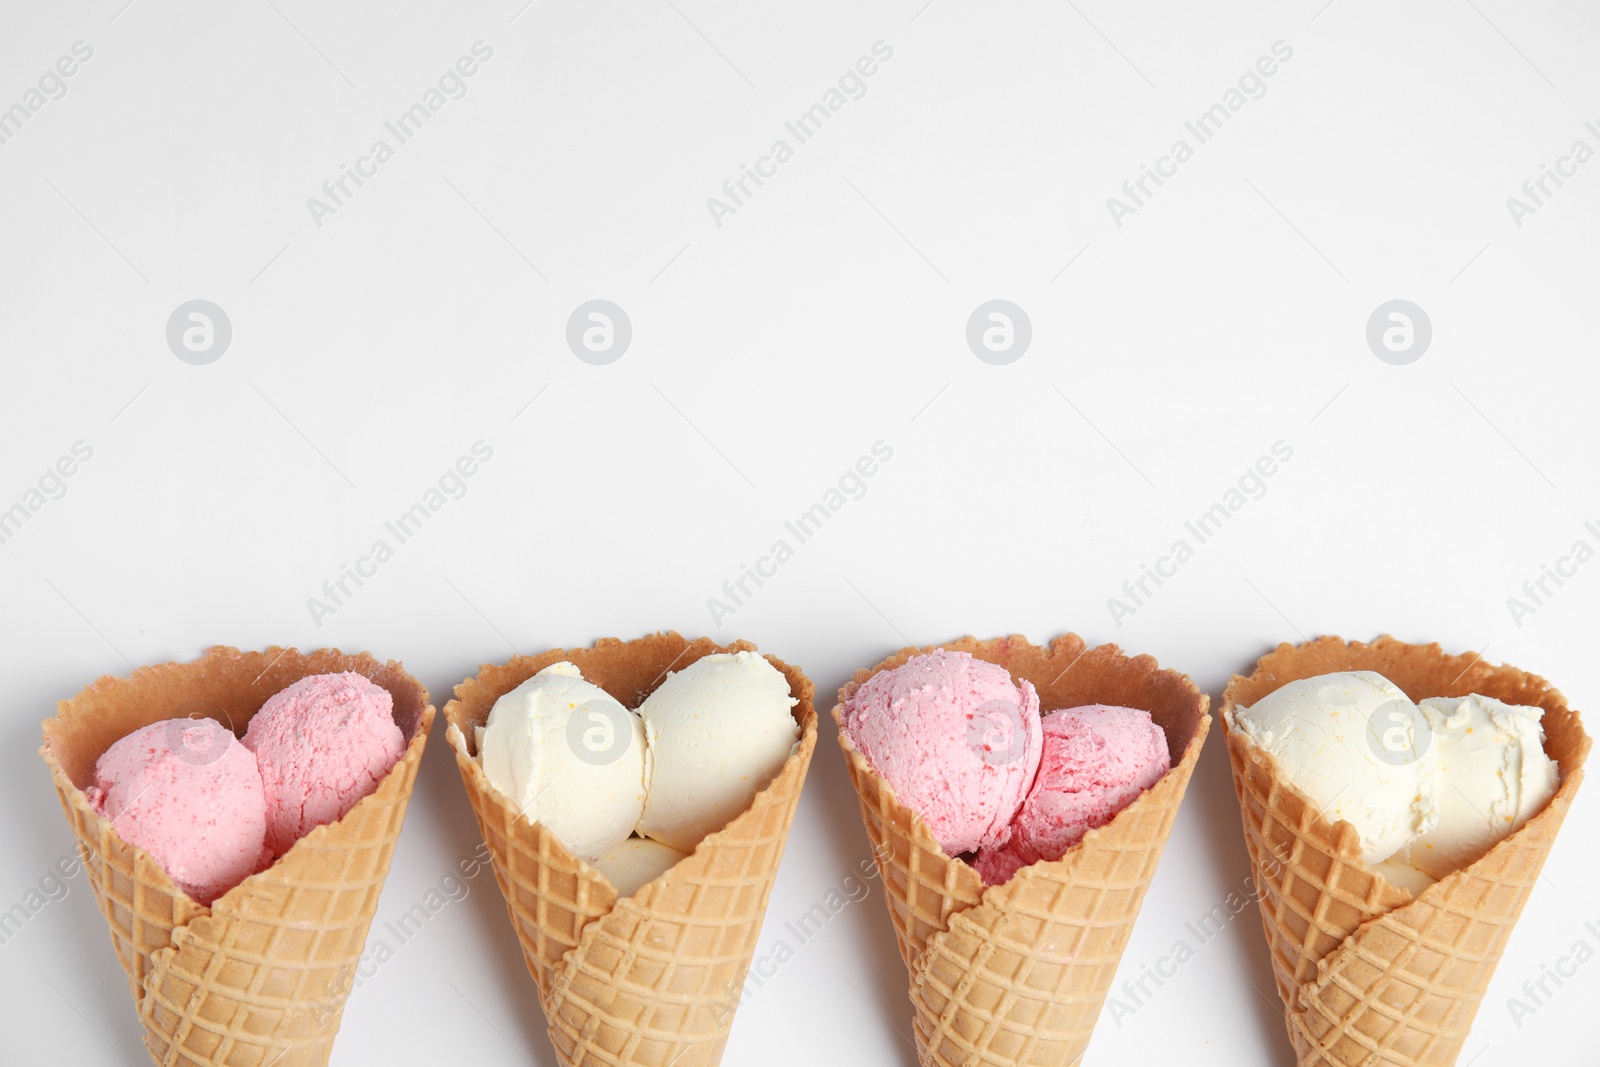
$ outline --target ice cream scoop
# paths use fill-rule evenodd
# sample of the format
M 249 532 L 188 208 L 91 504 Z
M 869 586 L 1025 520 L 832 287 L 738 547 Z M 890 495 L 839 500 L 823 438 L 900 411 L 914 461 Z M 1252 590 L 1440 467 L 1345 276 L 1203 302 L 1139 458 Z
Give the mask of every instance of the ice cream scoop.
M 704 836 L 714 833 L 750 806 L 755 796 L 779 772 L 798 742 L 799 728 L 790 710 L 798 703 L 785 676 L 756 652 L 712 653 L 669 675 L 641 704 L 637 712 L 644 723 L 653 764 L 638 833 L 690 853 Z
M 1510 705 L 1488 696 L 1473 695 L 1453 698 L 1428 698 L 1421 701 L 1438 763 L 1437 823 L 1411 843 L 1410 863 L 1437 880 L 1476 861 L 1504 837 L 1520 828 L 1549 802 L 1559 784 L 1559 768 L 1545 753 L 1540 708 Z
M 391 693 L 358 673 L 344 672 L 305 676 L 269 698 L 250 721 L 242 743 L 255 755 L 265 792 L 268 843 L 274 854 L 282 856 L 298 839 L 316 827 L 341 819 L 356 803 L 376 789 L 404 752 L 405 740 L 393 717 Z
M 1020 868 L 1042 860 L 1058 860 L 1090 830 L 1103 825 L 1162 777 L 1171 767 L 1166 735 L 1146 711 L 1106 705 L 1091 705 L 1051 712 L 1042 719 L 1042 755 L 1034 784 L 1011 822 L 1009 839 L 1003 846 L 980 849 L 973 865 L 989 885 L 1006 883 Z
M 629 838 L 644 811 L 650 764 L 642 721 L 601 688 L 583 679 L 579 667 L 563 660 L 546 667 L 497 700 L 478 736 L 477 749 L 490 784 L 512 802 L 523 816 L 551 831 L 571 853 L 591 862 L 607 855 Z
M 1371 865 L 1387 859 L 1437 823 L 1435 779 L 1439 753 L 1417 731 L 1423 714 L 1396 685 L 1375 671 L 1338 672 L 1290 682 L 1250 705 L 1232 710 L 1232 725 L 1277 761 L 1285 775 L 1329 821 L 1345 820 L 1357 830 L 1365 861 Z
M 206 906 L 255 871 L 263 860 L 266 834 L 266 803 L 256 758 L 224 725 L 207 718 L 178 718 L 150 724 L 119 739 L 99 757 L 87 796 L 94 809 L 109 819 L 122 839 L 147 851 L 189 897 Z
M 1407 850 L 1403 849 L 1395 856 L 1374 865 L 1374 869 L 1393 885 L 1411 892 L 1413 896 L 1419 895 L 1436 881 L 1432 876 L 1413 866 L 1407 857 Z
M 630 837 L 609 853 L 592 863 L 615 887 L 619 896 L 631 896 L 645 885 L 663 874 L 687 855 L 665 844 L 648 838 Z
M 1037 693 L 1026 679 L 1018 686 L 1004 667 L 959 652 L 940 649 L 910 658 L 901 666 L 872 675 L 844 699 L 841 725 L 848 739 L 903 803 L 918 813 L 947 855 L 955 856 L 981 848 L 995 849 L 1009 840 L 1011 820 L 1032 785 L 1040 762 L 1042 737 Z

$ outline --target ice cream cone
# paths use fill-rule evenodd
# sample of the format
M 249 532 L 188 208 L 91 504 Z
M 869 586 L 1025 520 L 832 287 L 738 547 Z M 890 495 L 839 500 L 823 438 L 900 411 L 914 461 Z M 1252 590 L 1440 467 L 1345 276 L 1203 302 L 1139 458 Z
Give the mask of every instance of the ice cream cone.
M 566 660 L 628 708 L 636 708 L 668 675 L 711 653 L 754 649 L 744 641 L 721 647 L 704 638 L 691 642 L 672 632 L 630 641 L 602 640 L 589 649 L 556 649 L 534 657 L 518 656 L 505 666 L 489 666 L 455 688 L 456 698 L 445 707 L 449 739 L 547 1019 L 549 1035 L 562 1063 L 571 1066 L 706 1067 L 720 1062 L 815 743 L 814 686 L 799 670 L 767 656 L 788 682 L 801 735 L 786 763 L 746 811 L 703 839 L 691 855 L 630 897 L 620 898 L 609 882 L 491 787 L 475 755 L 475 728 L 484 724 L 496 700 L 548 665 Z
M 326 1064 L 397 840 L 434 711 L 424 687 L 397 664 L 331 650 L 245 652 L 217 646 L 196 661 L 140 668 L 127 678 L 102 677 L 44 722 L 41 754 L 49 768 L 145 1028 L 145 1043 L 155 1063 L 167 1067 L 310 1067 Z M 335 823 L 313 829 L 266 870 L 252 875 L 207 907 L 189 898 L 145 851 L 126 843 L 86 797 L 98 757 L 116 740 L 150 723 L 187 714 L 211 717 L 242 734 L 250 718 L 273 693 L 305 675 L 344 671 L 360 672 L 392 694 L 396 721 L 410 742 L 400 761 L 373 792 Z
M 908 971 L 918 1054 L 925 1067 L 971 1067 L 975 1065 L 1070 1065 L 1080 1062 L 1209 729 L 1208 699 L 1184 674 L 1160 668 L 1151 656 L 1125 657 L 1114 644 L 1088 649 L 1080 638 L 1069 633 L 1042 649 L 1017 636 L 981 642 L 969 637 L 943 646 L 1003 666 L 1017 679 L 1031 680 L 1046 711 L 1097 703 L 1146 709 L 1167 736 L 1172 770 L 1105 825 L 1088 833 L 1060 859 L 1026 866 L 1004 885 L 986 887 L 971 865 L 945 854 L 922 819 L 897 799 L 841 729 L 839 738 L 882 878 L 889 911 Z M 840 692 L 833 718 L 840 723 L 842 703 L 868 678 L 931 649 L 906 648 L 870 669 L 859 671 Z
M 1385 636 L 1368 645 L 1327 636 L 1299 646 L 1282 645 L 1259 661 L 1250 677 L 1234 676 L 1223 697 L 1224 730 L 1274 972 L 1299 1067 L 1443 1067 L 1456 1063 L 1490 979 L 1582 779 L 1582 767 L 1591 743 L 1564 697 L 1543 679 L 1509 666 L 1491 666 L 1474 655 L 1447 656 L 1438 645 L 1410 645 Z M 1251 745 L 1231 721 L 1235 707 L 1248 706 L 1290 681 L 1337 671 L 1378 671 L 1413 699 L 1481 693 L 1512 704 L 1542 707 L 1546 753 L 1558 763 L 1562 781 L 1550 805 L 1478 861 L 1425 889 L 1418 897 L 1393 886 L 1363 861 L 1356 828 L 1320 817 L 1315 805 L 1285 780 L 1275 759 Z

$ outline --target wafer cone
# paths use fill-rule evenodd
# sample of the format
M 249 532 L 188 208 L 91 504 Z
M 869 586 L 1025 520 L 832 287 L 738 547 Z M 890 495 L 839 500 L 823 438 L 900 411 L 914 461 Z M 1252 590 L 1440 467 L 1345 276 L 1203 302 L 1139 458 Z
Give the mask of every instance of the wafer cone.
M 673 632 L 624 642 L 608 638 L 587 649 L 556 649 L 535 657 L 519 656 L 504 666 L 484 666 L 479 675 L 460 684 L 445 711 L 449 739 L 547 1019 L 549 1036 L 562 1063 L 574 1067 L 707 1067 L 720 1062 L 815 743 L 814 686 L 798 669 L 766 656 L 788 681 L 801 734 L 787 762 L 746 811 L 703 839 L 691 855 L 631 896 L 620 899 L 608 880 L 491 787 L 476 757 L 476 727 L 484 724 L 496 700 L 543 668 L 565 659 L 628 708 L 636 708 L 668 675 L 711 653 L 754 649 L 745 641 L 721 647 L 704 638 L 691 642 Z
M 326 1064 L 397 840 L 434 711 L 423 686 L 394 663 L 332 650 L 244 652 L 216 646 L 197 661 L 140 668 L 127 678 L 104 677 L 69 701 L 43 725 L 45 758 L 130 986 L 153 1061 L 162 1067 L 316 1067 Z M 395 720 L 409 741 L 405 754 L 377 789 L 337 822 L 314 829 L 267 869 L 253 875 L 206 907 L 189 898 L 144 850 L 126 843 L 85 797 L 98 757 L 118 739 L 150 723 L 187 714 L 211 716 L 242 735 L 251 716 L 278 690 L 306 675 L 344 671 L 360 672 L 393 695 Z
M 1234 676 L 1225 693 L 1222 720 L 1259 896 L 1259 907 L 1298 1067 L 1441 1067 L 1456 1063 L 1490 979 L 1580 783 L 1590 741 L 1563 696 L 1543 679 L 1509 666 L 1491 666 L 1474 655 L 1447 656 L 1437 644 L 1409 645 L 1386 636 L 1368 645 L 1327 636 L 1297 647 L 1284 644 L 1260 660 L 1250 677 Z M 1335 671 L 1374 670 L 1391 680 L 1412 699 L 1480 693 L 1513 704 L 1542 707 L 1546 754 L 1558 762 L 1562 781 L 1549 806 L 1477 862 L 1429 887 L 1417 897 L 1388 883 L 1362 860 L 1358 834 L 1350 824 L 1320 818 L 1316 806 L 1286 781 L 1274 758 L 1254 747 L 1231 723 L 1235 707 L 1247 707 L 1288 682 Z
M 925 1067 L 1076 1065 L 1086 1048 L 1209 728 L 1208 699 L 1185 675 L 1158 667 L 1152 656 L 1125 657 L 1114 644 L 1088 649 L 1080 638 L 1069 633 L 1042 649 L 1017 636 L 981 642 L 970 637 L 938 647 L 973 654 L 1033 683 L 1046 711 L 1098 703 L 1147 709 L 1167 737 L 1172 766 L 1168 773 L 1105 825 L 1090 832 L 1060 859 L 1026 866 L 1004 885 L 988 887 L 968 863 L 945 854 L 920 816 L 901 803 L 841 729 L 839 738 L 883 881 L 885 896 L 909 978 L 917 1050 Z M 843 704 L 872 674 L 899 666 L 930 649 L 905 648 L 869 670 L 861 670 L 841 690 L 833 718 L 840 724 Z

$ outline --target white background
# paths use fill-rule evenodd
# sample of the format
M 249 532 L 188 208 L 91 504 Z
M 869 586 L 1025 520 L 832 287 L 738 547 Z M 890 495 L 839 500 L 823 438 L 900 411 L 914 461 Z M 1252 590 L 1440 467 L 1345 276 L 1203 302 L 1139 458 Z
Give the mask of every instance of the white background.
M 749 639 L 808 670 L 827 708 L 848 674 L 908 642 L 1073 630 L 1188 671 L 1213 694 L 1275 643 L 1325 633 L 1432 641 L 1540 672 L 1592 709 L 1600 562 L 1586 565 L 1533 614 L 1514 621 L 1506 601 L 1600 522 L 1594 426 L 1598 161 L 1516 226 L 1505 202 L 1600 119 L 1594 7 L 1498 0 L 1209 5 L 818 3 L 780 7 L 711 2 L 420 4 L 107 2 L 7 7 L 0 33 L 0 108 L 12 105 L 80 39 L 94 55 L 1 149 L 0 510 L 17 502 L 80 439 L 94 455 L 0 550 L 8 753 L 0 774 L 0 908 L 20 902 L 72 843 L 36 749 L 39 719 L 95 677 L 226 645 L 335 645 L 404 660 L 442 703 L 482 661 L 664 628 Z M 491 876 L 483 873 L 355 993 L 333 1060 L 553 1065 L 539 1010 Z M 876 885 L 801 948 L 738 1014 L 727 1063 L 913 1064 L 903 973 Z M 6 1062 L 142 1063 L 139 1026 L 83 876 L 0 947 Z M 1484 1004 L 1462 1062 L 1571 1064 L 1592 1053 L 1600 963 L 1589 963 L 1518 1028 L 1505 1002 L 1600 924 L 1594 789 L 1580 797 Z M 1121 1027 L 1104 1014 L 1086 1063 L 1282 1064 L 1290 1059 L 1256 917 L 1245 912 Z M 1123 964 L 1134 978 L 1248 874 L 1221 737 L 1212 736 Z M 869 854 L 830 725 L 826 723 L 764 929 L 762 953 Z M 479 840 L 446 745 L 434 737 L 374 932 L 424 898 Z M 894 457 L 755 597 L 715 628 L 706 604 L 879 439 Z M 1116 625 L 1106 603 L 1280 439 L 1294 456 L 1147 604 Z M 717 227 L 706 204 L 881 39 L 894 56 L 757 194 Z M 479 439 L 494 457 L 337 612 L 315 624 L 307 604 Z M 342 208 L 316 225 L 306 204 L 481 39 L 494 55 Z M 1106 205 L 1279 40 L 1294 54 L 1146 205 L 1116 226 Z M 594 297 L 625 307 L 635 336 L 620 361 L 593 367 L 566 349 L 567 316 Z M 1031 316 L 1033 345 L 1009 367 L 981 363 L 963 338 L 972 309 L 998 297 Z M 1397 297 L 1424 307 L 1435 335 L 1423 359 L 1393 367 L 1366 347 L 1368 315 Z M 227 311 L 232 346 L 207 367 L 180 362 L 164 339 L 169 314 L 199 297 Z

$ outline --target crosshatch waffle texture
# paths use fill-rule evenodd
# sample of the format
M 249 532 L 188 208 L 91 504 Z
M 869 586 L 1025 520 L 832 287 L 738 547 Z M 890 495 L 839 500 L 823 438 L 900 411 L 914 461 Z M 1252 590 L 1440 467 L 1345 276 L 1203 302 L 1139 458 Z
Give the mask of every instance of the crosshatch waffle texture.
M 1591 744 L 1576 713 L 1546 680 L 1509 666 L 1491 666 L 1474 655 L 1447 656 L 1438 645 L 1410 645 L 1385 636 L 1368 645 L 1326 636 L 1297 647 L 1284 644 L 1260 660 L 1250 677 L 1234 676 L 1223 697 L 1224 730 L 1247 843 L 1260 892 L 1259 909 L 1298 1067 L 1445 1067 L 1456 1063 L 1490 979 L 1575 795 Z M 1234 707 L 1251 705 L 1286 683 L 1334 671 L 1373 670 L 1392 680 L 1414 701 L 1433 696 L 1488 695 L 1509 703 L 1542 707 L 1547 752 L 1561 768 L 1561 785 L 1547 808 L 1477 862 L 1426 889 L 1418 898 L 1390 884 L 1362 861 L 1357 831 L 1348 823 L 1323 820 L 1308 799 L 1285 781 L 1275 760 L 1249 743 L 1230 723 Z
M 1100 702 L 1149 710 L 1167 738 L 1173 769 L 1108 823 L 1090 833 L 1061 859 L 1026 866 L 1007 884 L 988 888 L 969 864 L 944 854 L 925 823 L 896 797 L 841 730 L 839 738 L 883 880 L 889 912 L 908 971 L 918 1055 L 927 1067 L 1074 1065 L 1083 1055 L 1209 729 L 1208 698 L 1184 674 L 1159 668 L 1152 656 L 1126 657 L 1114 644 L 1090 648 L 1070 633 L 1041 648 L 1018 636 L 981 642 L 970 637 L 938 647 L 971 653 L 1033 683 L 1046 711 Z M 855 676 L 839 693 L 840 706 L 867 678 L 933 649 L 907 648 Z
M 484 724 L 496 699 L 548 665 L 566 659 L 628 708 L 635 708 L 668 674 L 715 652 L 755 650 L 745 641 L 723 646 L 702 638 L 691 642 L 672 632 L 629 641 L 602 640 L 589 649 L 556 649 L 534 657 L 520 656 L 503 666 L 488 666 L 460 685 L 445 711 L 449 739 L 547 1019 L 549 1035 L 562 1063 L 576 1067 L 703 1067 L 720 1063 L 818 733 L 812 683 L 798 670 L 769 655 L 765 658 L 787 678 L 801 735 L 786 763 L 745 812 L 705 838 L 690 856 L 632 896 L 620 899 L 609 882 L 491 788 L 475 756 L 475 727 Z
M 127 678 L 104 677 L 68 702 L 45 724 L 42 750 L 136 1003 L 151 1058 L 162 1067 L 314 1067 L 326 1065 L 398 836 L 434 713 L 424 686 L 395 663 L 326 649 L 308 653 L 272 648 L 256 653 L 217 646 L 196 661 L 140 668 Z M 315 828 L 265 871 L 252 875 L 207 908 L 188 898 L 145 851 L 125 843 L 85 797 L 99 755 L 125 734 L 186 709 L 208 715 L 242 735 L 250 718 L 272 694 L 306 675 L 341 671 L 359 672 L 389 692 L 408 748 L 388 776 L 337 823 Z

